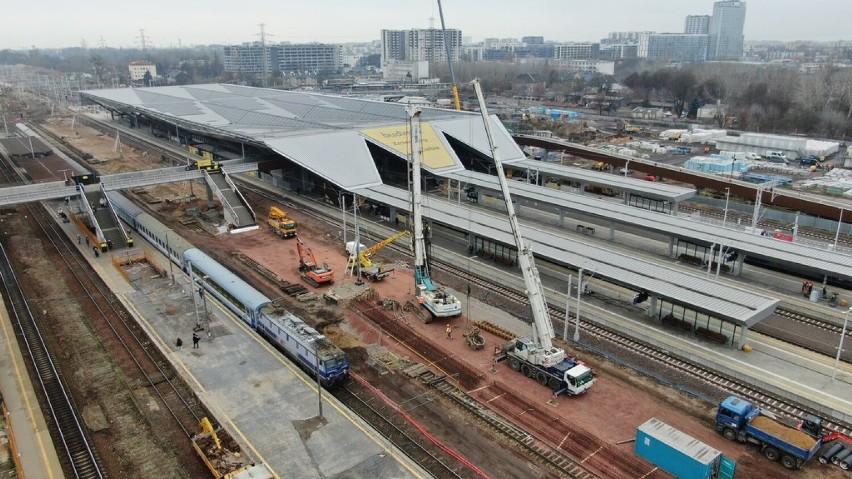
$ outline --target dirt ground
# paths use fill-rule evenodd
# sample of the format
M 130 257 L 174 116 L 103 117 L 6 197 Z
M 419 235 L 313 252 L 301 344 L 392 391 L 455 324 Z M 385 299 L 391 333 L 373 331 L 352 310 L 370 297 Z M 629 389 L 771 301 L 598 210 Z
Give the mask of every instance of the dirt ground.
M 738 477 L 763 478 L 805 477 L 822 478 L 845 477 L 836 470 L 811 463 L 802 471 L 790 472 L 763 459 L 755 449 L 728 442 L 712 431 L 712 407 L 640 375 L 630 369 L 589 356 L 581 350 L 577 354 L 589 362 L 598 375 L 598 383 L 584 397 L 560 398 L 553 414 L 576 424 L 611 443 L 634 437 L 636 427 L 651 417 L 655 417 L 718 449 L 738 462 Z M 279 238 L 262 227 L 256 231 L 234 235 L 226 234 L 214 236 L 198 231 L 187 231 L 177 222 L 187 207 L 202 204 L 198 201 L 190 204 L 162 203 L 157 206 L 168 218 L 167 223 L 184 234 L 194 244 L 221 260 L 234 270 L 249 274 L 246 266 L 233 258 L 231 253 L 239 250 L 284 279 L 295 283 L 300 281 L 297 268 L 298 258 L 294 241 Z M 327 262 L 335 271 L 337 284 L 355 282 L 354 278 L 345 276 L 345 258 L 340 240 L 309 218 L 290 208 L 285 208 L 299 224 L 300 235 L 313 251 L 320 263 Z M 364 347 L 379 344 L 399 357 L 417 361 L 417 353 L 392 342 L 373 326 L 345 312 L 340 312 L 348 319 L 337 328 L 326 333 L 337 341 L 346 341 L 348 346 L 361 343 Z M 482 351 L 472 352 L 463 345 L 461 334 L 466 326 L 465 318 L 453 319 L 457 340 L 447 340 L 441 323 L 425 325 L 415 320 L 409 323 L 422 334 L 431 337 L 451 354 L 462 356 L 485 371 L 491 364 L 490 347 L 503 341 L 484 332 L 488 346 Z M 414 295 L 411 269 L 387 250 L 376 254 L 373 258 L 397 269 L 385 281 L 371 284 L 381 297 L 394 299 L 403 304 Z M 534 401 L 544 402 L 550 399 L 548 392 L 530 380 L 519 376 L 504 365 L 497 365 L 498 372 L 491 377 Z M 123 151 L 123 157 L 97 166 L 103 172 L 156 167 L 157 162 L 132 151 Z M 148 188 L 150 194 L 162 198 L 185 198 L 189 186 L 185 183 Z M 96 134 L 80 140 L 79 147 L 108 153 L 115 139 Z M 378 389 L 398 391 L 404 397 L 406 388 L 401 387 L 397 375 L 371 377 Z M 271 203 L 259 199 L 253 206 L 261 221 Z M 448 430 L 442 418 L 435 418 L 433 423 L 423 424 L 430 430 Z M 477 395 L 487 400 L 488 390 L 482 390 Z M 53 128 L 69 128 L 60 122 Z M 198 184 L 195 191 L 203 191 L 203 185 Z

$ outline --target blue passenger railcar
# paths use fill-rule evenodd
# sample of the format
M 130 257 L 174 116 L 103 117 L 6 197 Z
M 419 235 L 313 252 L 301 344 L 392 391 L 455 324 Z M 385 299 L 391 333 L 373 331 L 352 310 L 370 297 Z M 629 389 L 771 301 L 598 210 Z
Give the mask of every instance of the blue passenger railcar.
M 110 202 L 119 218 L 127 224 L 173 262 L 183 267 L 183 254 L 186 250 L 196 248 L 176 232 L 159 221 L 120 193 L 112 192 L 108 194 Z
M 213 295 L 234 313 L 254 329 L 257 329 L 257 319 L 261 308 L 272 301 L 201 250 L 194 248 L 183 252 L 183 268 L 188 274 L 190 265 L 193 274 L 209 293 Z

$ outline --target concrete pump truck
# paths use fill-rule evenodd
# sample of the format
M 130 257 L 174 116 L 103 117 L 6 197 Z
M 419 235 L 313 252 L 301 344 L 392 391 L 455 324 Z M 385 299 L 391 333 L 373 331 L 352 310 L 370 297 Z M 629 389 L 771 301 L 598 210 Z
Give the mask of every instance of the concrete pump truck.
M 479 81 L 475 79 L 472 83 L 475 89 L 488 141 L 497 172 L 501 189 L 517 251 L 518 264 L 522 272 L 526 291 L 533 317 L 532 338 L 524 337 L 514 339 L 503 345 L 498 361 L 507 360 L 511 369 L 520 372 L 552 390 L 555 396 L 565 393 L 572 395 L 582 394 L 594 384 L 594 377 L 590 368 L 576 360 L 566 356 L 563 349 L 555 347 L 551 341 L 554 336 L 554 331 L 548 312 L 542 284 L 534 260 L 532 250 L 524 243 L 497 147 L 492 136 L 489 117 Z

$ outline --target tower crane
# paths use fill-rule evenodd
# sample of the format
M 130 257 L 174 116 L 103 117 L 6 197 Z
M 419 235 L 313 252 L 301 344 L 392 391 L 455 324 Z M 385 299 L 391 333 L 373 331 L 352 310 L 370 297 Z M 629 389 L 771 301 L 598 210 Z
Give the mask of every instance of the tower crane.
M 460 300 L 434 283 L 430 276 L 428 261 L 426 254 L 422 212 L 421 161 L 420 155 L 421 143 L 420 119 L 421 111 L 419 107 L 409 104 L 406 109 L 411 125 L 412 204 L 413 216 L 415 271 L 415 292 L 418 302 L 424 306 L 432 315 L 426 322 L 430 322 L 431 318 L 442 318 L 459 316 L 462 311 Z
M 566 392 L 572 395 L 581 394 L 592 386 L 594 379 L 591 369 L 576 360 L 566 357 L 564 350 L 553 345 L 554 330 L 548 312 L 543 288 L 531 248 L 524 242 L 511 198 L 508 184 L 499 154 L 491 132 L 490 122 L 483 94 L 478 79 L 472 82 L 476 93 L 489 145 L 491 150 L 517 251 L 518 262 L 524 279 L 525 293 L 530 303 L 533 318 L 532 338 L 523 337 L 514 339 L 504 344 L 500 359 L 508 361 L 511 368 L 524 374 L 551 388 L 556 395 Z

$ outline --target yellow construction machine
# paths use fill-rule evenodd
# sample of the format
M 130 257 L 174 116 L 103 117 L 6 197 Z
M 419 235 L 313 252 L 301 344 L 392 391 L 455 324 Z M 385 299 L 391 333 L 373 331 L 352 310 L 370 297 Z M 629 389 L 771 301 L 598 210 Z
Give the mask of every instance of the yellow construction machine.
M 410 231 L 406 230 L 395 234 L 367 249 L 362 245 L 358 245 L 357 252 L 355 241 L 346 243 L 346 251 L 349 256 L 349 262 L 347 267 L 359 272 L 362 275 L 373 281 L 380 281 L 389 275 L 394 270 L 385 268 L 381 264 L 373 262 L 370 258 L 375 252 L 402 237 L 410 234 Z
M 285 211 L 275 206 L 271 206 L 270 208 L 267 222 L 271 231 L 282 238 L 291 238 L 296 236 L 297 232 L 297 224 L 294 220 L 290 219 Z

